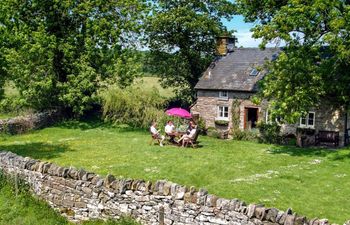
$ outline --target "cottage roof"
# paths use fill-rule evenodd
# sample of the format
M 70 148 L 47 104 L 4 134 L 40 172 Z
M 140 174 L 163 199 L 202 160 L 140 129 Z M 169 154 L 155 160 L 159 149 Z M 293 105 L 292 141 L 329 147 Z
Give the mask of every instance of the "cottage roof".
M 196 84 L 195 89 L 223 90 L 255 92 L 257 88 L 256 85 L 257 81 L 261 80 L 266 73 L 265 71 L 260 71 L 257 75 L 257 71 L 252 71 L 255 69 L 262 66 L 265 61 L 275 59 L 280 49 L 278 48 L 267 48 L 264 50 L 257 48 L 237 48 L 231 53 L 213 62 L 200 79 L 198 83 Z

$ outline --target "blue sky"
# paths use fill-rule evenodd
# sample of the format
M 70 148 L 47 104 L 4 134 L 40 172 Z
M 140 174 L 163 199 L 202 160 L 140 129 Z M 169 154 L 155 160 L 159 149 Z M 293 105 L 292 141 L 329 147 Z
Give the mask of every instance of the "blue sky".
M 224 24 L 228 29 L 229 30 L 236 30 L 235 36 L 239 39 L 238 40 L 237 47 L 243 46 L 244 47 L 258 47 L 261 41 L 258 39 L 254 39 L 251 37 L 252 33 L 250 30 L 254 25 L 254 23 L 245 23 L 243 17 L 244 16 L 234 16 L 232 20 L 231 21 L 223 20 Z

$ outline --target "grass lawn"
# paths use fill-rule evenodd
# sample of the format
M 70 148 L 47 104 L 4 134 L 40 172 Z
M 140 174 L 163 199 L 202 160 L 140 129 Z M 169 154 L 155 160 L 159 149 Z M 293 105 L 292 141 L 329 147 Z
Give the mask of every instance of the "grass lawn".
M 350 218 L 350 205 L 348 201 L 350 194 L 350 149 L 335 150 L 317 149 L 301 149 L 297 148 L 228 140 L 221 140 L 199 136 L 200 146 L 196 149 L 171 146 L 160 147 L 156 145 L 149 146 L 150 135 L 145 131 L 122 128 L 116 128 L 97 122 L 77 122 L 71 121 L 28 134 L 17 136 L 0 136 L 0 150 L 12 151 L 18 154 L 56 163 L 63 166 L 72 166 L 105 175 L 109 173 L 122 177 L 139 178 L 149 180 L 166 179 L 180 184 L 207 188 L 210 193 L 227 198 L 238 198 L 251 203 L 263 203 L 267 206 L 276 207 L 284 211 L 290 207 L 295 211 L 310 218 L 317 217 L 330 219 L 331 222 L 342 223 Z

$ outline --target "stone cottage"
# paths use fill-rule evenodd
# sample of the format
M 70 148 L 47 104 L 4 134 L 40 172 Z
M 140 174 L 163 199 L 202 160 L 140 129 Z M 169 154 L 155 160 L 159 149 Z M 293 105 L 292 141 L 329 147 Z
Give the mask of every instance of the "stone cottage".
M 232 52 L 228 52 L 220 57 L 211 64 L 200 79 L 195 88 L 197 95 L 197 99 L 191 109 L 192 114 L 196 114 L 205 120 L 207 127 L 213 127 L 223 130 L 228 130 L 234 127 L 244 130 L 250 130 L 256 128 L 258 121 L 268 122 L 269 118 L 268 107 L 268 103 L 264 102 L 260 105 L 255 105 L 252 101 L 252 97 L 257 93 L 257 82 L 266 75 L 266 71 L 260 69 L 266 60 L 275 60 L 281 50 L 277 48 L 268 48 L 264 50 L 256 48 L 237 48 Z M 344 109 L 335 109 L 328 107 L 323 108 L 310 110 L 307 115 L 296 124 L 292 125 L 282 125 L 282 131 L 286 134 L 296 134 L 297 127 L 306 128 L 310 128 L 312 134 L 308 134 L 307 141 L 308 144 L 314 144 L 315 140 L 315 136 L 320 130 L 331 131 L 335 131 L 338 136 L 339 133 L 339 145 L 343 146 L 348 143 L 348 139 L 350 119 Z

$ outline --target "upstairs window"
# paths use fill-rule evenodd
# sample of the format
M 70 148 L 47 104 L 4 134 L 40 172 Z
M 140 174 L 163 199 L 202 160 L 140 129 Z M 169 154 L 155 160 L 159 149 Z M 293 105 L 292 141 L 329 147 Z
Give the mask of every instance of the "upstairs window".
M 216 119 L 223 120 L 228 120 L 228 106 L 218 106 L 218 118 Z
M 301 117 L 300 120 L 300 127 L 310 128 L 314 128 L 315 122 L 315 112 L 308 112 L 306 116 L 305 117 Z
M 259 73 L 259 71 L 255 68 L 254 67 L 250 73 L 250 76 L 257 76 Z
M 222 99 L 226 99 L 227 101 L 228 97 L 228 91 L 219 91 L 219 98 Z

